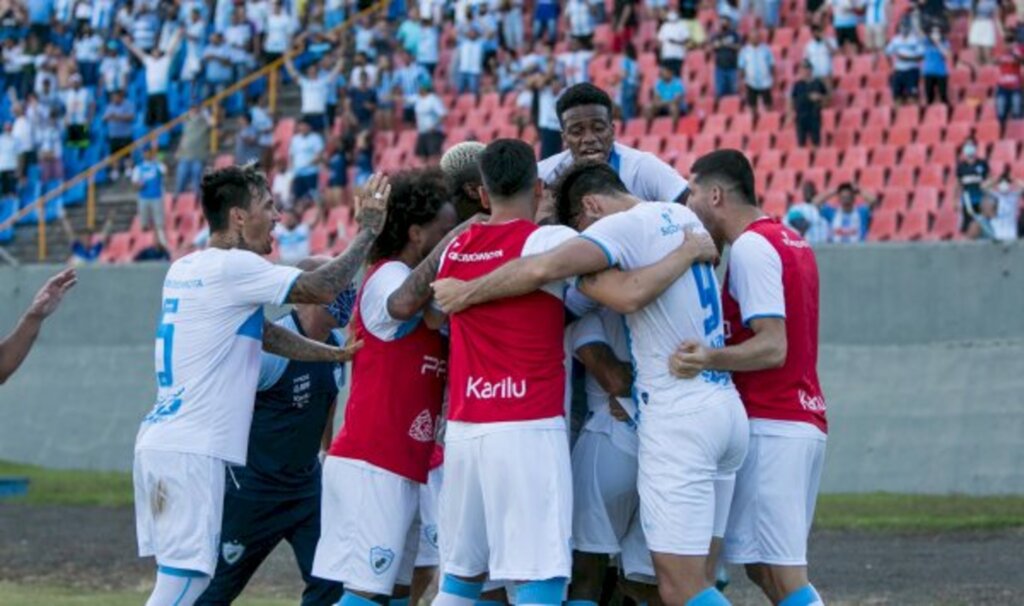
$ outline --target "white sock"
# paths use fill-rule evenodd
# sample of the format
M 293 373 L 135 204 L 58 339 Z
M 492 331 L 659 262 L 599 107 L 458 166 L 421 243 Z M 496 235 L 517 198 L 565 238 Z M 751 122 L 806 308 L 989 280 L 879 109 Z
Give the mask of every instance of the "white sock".
M 146 603 L 146 606 L 192 606 L 210 584 L 211 580 L 210 576 L 198 572 L 170 568 L 162 566 L 158 568 L 156 584 L 151 595 Z
M 432 602 L 432 606 L 474 606 L 480 595 L 483 583 L 467 581 L 446 574 L 441 580 L 438 594 Z

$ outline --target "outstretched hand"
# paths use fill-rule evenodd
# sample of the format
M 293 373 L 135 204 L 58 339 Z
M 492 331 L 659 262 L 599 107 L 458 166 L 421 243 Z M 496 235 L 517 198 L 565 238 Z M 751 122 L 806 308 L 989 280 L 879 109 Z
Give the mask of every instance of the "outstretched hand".
M 73 268 L 68 268 L 50 278 L 38 292 L 27 311 L 27 315 L 35 317 L 41 320 L 52 314 L 58 307 L 65 294 L 77 283 L 77 274 Z
M 356 192 L 354 202 L 355 217 L 360 227 L 364 230 L 379 234 L 382 230 L 386 221 L 388 201 L 391 193 L 391 186 L 386 175 L 379 173 L 374 173 L 363 188 Z

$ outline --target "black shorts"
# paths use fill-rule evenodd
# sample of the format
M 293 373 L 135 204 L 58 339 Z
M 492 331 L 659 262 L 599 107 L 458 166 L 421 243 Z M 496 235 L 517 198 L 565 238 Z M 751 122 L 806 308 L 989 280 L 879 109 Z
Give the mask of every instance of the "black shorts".
M 67 127 L 67 142 L 69 146 L 76 147 L 86 147 L 89 143 L 89 133 L 87 125 L 75 124 L 69 124 Z
M 109 139 L 110 153 L 115 153 L 126 147 L 132 143 L 134 139 L 130 138 L 112 137 Z
M 148 97 L 147 102 L 147 108 L 146 123 L 151 126 L 164 124 L 169 121 L 169 116 L 168 103 L 166 94 L 153 94 Z
M 295 203 L 308 196 L 316 198 L 319 178 L 319 173 L 309 174 L 311 175 L 295 176 L 292 182 L 292 192 Z
M 893 71 L 891 77 L 892 93 L 894 98 L 898 99 L 909 98 L 917 98 L 920 75 L 920 69 L 905 70 Z
M 17 191 L 18 177 L 16 171 L 4 171 L 0 173 L 0 195 L 6 196 L 15 194 Z
M 769 108 L 772 106 L 772 93 L 771 89 L 758 89 L 748 86 L 746 88 L 746 102 L 749 107 L 756 107 L 758 99 L 763 100 L 764 105 Z
M 415 147 L 415 155 L 422 158 L 440 156 L 445 136 L 442 132 L 436 131 L 431 131 L 418 134 Z
M 837 45 L 841 48 L 847 44 L 852 44 L 859 48 L 861 45 L 858 34 L 857 27 L 849 27 L 835 28 L 836 40 Z

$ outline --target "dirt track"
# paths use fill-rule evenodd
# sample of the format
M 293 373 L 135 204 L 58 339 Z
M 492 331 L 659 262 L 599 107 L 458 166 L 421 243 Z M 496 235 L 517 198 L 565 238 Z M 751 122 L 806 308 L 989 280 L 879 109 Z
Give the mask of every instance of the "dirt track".
M 812 536 L 811 557 L 814 582 L 830 604 L 1024 604 L 1024 576 L 1019 571 L 1024 558 L 1024 530 L 999 532 L 897 535 L 857 532 L 817 532 Z M 136 589 L 152 583 L 153 563 L 135 556 L 134 520 L 132 510 L 70 507 L 35 507 L 8 504 L 0 506 L 0 581 L 37 582 L 89 589 Z M 254 580 L 254 588 L 281 596 L 298 596 L 297 572 L 286 549 L 279 549 Z M 745 580 L 737 578 L 726 594 L 737 604 L 766 604 Z M 734 577 L 742 574 L 734 568 Z

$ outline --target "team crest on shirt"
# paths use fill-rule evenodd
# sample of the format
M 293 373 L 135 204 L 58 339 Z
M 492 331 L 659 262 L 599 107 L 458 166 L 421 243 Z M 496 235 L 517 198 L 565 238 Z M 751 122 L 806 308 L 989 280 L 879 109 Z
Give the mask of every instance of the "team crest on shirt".
M 246 547 L 236 541 L 231 542 L 226 542 L 222 544 L 222 556 L 225 562 L 229 565 L 233 565 L 238 562 L 244 553 Z
M 414 420 L 410 428 L 408 433 L 410 437 L 419 442 L 432 442 L 434 439 L 434 421 L 429 409 L 424 409 Z
M 426 539 L 435 549 L 438 545 L 438 536 L 437 529 L 436 525 L 430 524 L 423 527 L 422 531 Z
M 378 546 L 371 548 L 369 560 L 370 566 L 374 573 L 378 575 L 382 574 L 388 570 L 394 561 L 395 555 L 395 551 Z

